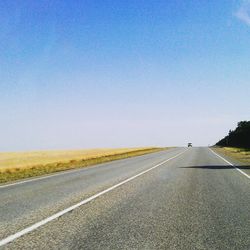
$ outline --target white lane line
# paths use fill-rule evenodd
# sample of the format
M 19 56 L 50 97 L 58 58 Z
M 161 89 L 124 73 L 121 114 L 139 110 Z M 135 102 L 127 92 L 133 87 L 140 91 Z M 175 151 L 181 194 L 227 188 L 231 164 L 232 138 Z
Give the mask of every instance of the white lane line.
M 30 182 L 32 182 L 40 180 L 49 178 L 54 177 L 61 175 L 69 174 L 72 173 L 80 171 L 84 170 L 82 169 L 84 168 L 79 168 L 81 169 L 70 170 L 58 173 L 55 173 L 53 174 L 40 177 L 37 177 L 30 179 L 22 181 L 14 182 L 15 183 L 5 184 L 0 186 L 0 190 L 2 188 L 4 188 L 8 187 L 22 184 Z
M 211 151 L 213 153 L 218 157 L 225 161 L 227 163 L 232 166 L 242 174 L 245 176 L 250 179 L 250 176 L 240 169 L 238 168 L 233 164 L 218 154 L 214 152 L 211 148 L 209 148 Z
M 126 179 L 123 181 L 104 190 L 76 204 L 57 213 L 26 228 L 14 234 L 9 236 L 4 239 L 0 240 L 0 246 L 3 246 L 26 234 L 46 224 L 51 221 L 56 219 L 61 216 L 85 204 L 103 195 L 128 182 L 152 170 L 179 156 L 187 151 L 187 150 L 184 151 L 154 166 L 131 177 Z
M 62 172 L 58 173 L 54 173 L 49 175 L 38 177 L 37 177 L 30 179 L 25 180 L 16 182 L 13 183 L 0 185 L 0 189 L 5 188 L 12 186 L 18 185 L 31 182 L 37 181 L 58 176 L 62 175 L 69 174 L 85 170 L 87 168 L 79 168 L 81 169 L 67 170 L 66 170 Z M 111 161 L 109 162 L 105 162 L 107 163 L 111 163 Z M 95 167 L 93 164 L 91 167 Z M 128 158 L 123 158 L 126 159 L 130 159 Z

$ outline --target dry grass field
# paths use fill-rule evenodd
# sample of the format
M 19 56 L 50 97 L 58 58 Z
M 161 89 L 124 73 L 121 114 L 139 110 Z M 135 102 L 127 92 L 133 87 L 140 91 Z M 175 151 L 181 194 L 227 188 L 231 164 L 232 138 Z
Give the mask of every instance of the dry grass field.
M 248 149 L 239 148 L 229 147 L 223 147 L 219 148 L 220 147 L 216 148 L 217 151 L 234 158 L 243 163 L 244 164 L 250 164 L 250 150 Z
M 47 174 L 51 173 L 70 169 L 83 167 L 96 164 L 114 160 L 136 156 L 158 151 L 165 149 L 166 148 L 121 148 L 115 149 L 106 148 L 102 149 L 76 150 L 45 151 L 23 152 L 14 152 L 0 153 L 0 183 L 36 176 Z

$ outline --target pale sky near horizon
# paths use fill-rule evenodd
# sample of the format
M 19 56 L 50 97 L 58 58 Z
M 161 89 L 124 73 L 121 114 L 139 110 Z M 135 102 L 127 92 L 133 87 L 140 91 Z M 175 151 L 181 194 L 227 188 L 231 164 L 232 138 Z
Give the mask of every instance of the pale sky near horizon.
M 187 1 L 176 0 L 140 1 L 89 0 L 83 1 L 12 1 L 2 0 L 0 6 L 0 151 L 7 151 L 109 147 L 150 146 L 185 146 L 188 141 L 196 145 L 205 146 L 213 144 L 226 135 L 229 129 L 234 129 L 238 121 L 250 119 L 250 1 L 235 0 Z

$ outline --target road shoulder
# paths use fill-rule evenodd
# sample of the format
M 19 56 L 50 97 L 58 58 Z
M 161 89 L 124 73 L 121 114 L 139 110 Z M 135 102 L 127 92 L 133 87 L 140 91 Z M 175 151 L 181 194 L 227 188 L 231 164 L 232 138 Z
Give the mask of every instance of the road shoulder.
M 250 160 L 246 159 L 243 154 L 238 153 L 238 154 L 231 150 L 226 149 L 228 148 L 218 147 L 212 147 L 211 149 L 216 153 L 231 163 L 237 168 L 244 172 L 249 176 L 250 176 Z

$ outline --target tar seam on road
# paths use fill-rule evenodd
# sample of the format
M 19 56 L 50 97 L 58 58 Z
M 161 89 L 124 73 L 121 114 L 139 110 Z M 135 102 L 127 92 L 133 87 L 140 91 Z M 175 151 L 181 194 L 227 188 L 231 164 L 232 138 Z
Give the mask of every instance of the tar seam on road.
M 218 154 L 214 152 L 211 148 L 209 148 L 211 151 L 212 152 L 218 157 L 225 161 L 227 163 L 232 166 L 242 174 L 248 178 L 250 179 L 250 176 L 240 169 L 238 168 L 233 164 Z
M 109 192 L 122 185 L 146 173 L 158 167 L 175 158 L 181 155 L 187 151 L 188 149 L 156 165 L 129 178 L 125 179 L 125 180 L 106 189 L 84 200 L 55 214 L 28 227 L 14 234 L 9 236 L 4 239 L 0 240 L 0 246 L 3 246 L 28 233 L 46 224 L 51 221 L 52 221 L 69 212 L 93 200 L 99 197 L 104 194 Z

